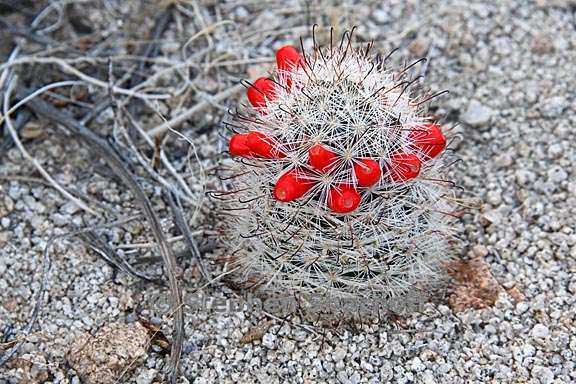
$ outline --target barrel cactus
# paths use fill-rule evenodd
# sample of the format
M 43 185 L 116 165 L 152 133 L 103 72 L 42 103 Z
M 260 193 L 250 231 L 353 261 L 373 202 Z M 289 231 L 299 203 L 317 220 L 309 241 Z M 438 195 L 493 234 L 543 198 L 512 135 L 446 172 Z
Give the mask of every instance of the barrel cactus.
M 259 78 L 247 86 L 248 104 L 238 108 L 226 125 L 232 132 L 227 144 L 231 159 L 223 169 L 224 191 L 218 193 L 228 217 L 224 222 L 226 237 L 230 247 L 228 259 L 236 282 L 256 291 L 290 297 L 316 311 L 360 313 L 360 307 L 372 314 L 382 310 L 400 312 L 408 309 L 408 303 L 424 298 L 443 280 L 445 265 L 453 253 L 455 201 L 453 183 L 446 179 L 446 168 L 450 161 L 446 149 L 445 129 L 425 111 L 431 94 L 423 92 L 407 66 L 395 71 L 389 69 L 380 55 L 371 56 L 368 49 L 355 49 L 349 40 L 323 47 L 316 46 L 307 54 L 292 46 L 281 47 L 276 53 L 277 69 L 270 78 Z

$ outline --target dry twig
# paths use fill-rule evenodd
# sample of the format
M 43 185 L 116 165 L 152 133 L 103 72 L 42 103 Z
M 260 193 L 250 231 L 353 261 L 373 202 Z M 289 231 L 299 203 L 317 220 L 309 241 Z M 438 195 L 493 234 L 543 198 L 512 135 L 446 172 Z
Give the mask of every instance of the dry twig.
M 149 223 L 163 259 L 170 286 L 174 319 L 173 348 L 171 354 L 171 374 L 175 383 L 183 340 L 184 332 L 183 326 L 184 322 L 184 316 L 182 308 L 182 298 L 176 275 L 176 260 L 172 251 L 167 242 L 159 221 L 148 198 L 134 176 L 123 162 L 109 146 L 107 141 L 103 139 L 72 118 L 41 100 L 33 99 L 27 105 L 37 114 L 64 127 L 76 136 L 83 140 L 105 160 L 112 169 L 126 184 L 130 188 L 143 211 Z

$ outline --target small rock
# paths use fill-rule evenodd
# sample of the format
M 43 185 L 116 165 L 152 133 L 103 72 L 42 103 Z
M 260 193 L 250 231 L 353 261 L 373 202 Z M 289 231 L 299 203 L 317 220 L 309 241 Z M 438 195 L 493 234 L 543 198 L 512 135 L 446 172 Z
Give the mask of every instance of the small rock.
M 495 326 L 491 324 L 489 324 L 485 326 L 484 330 L 489 334 L 496 334 L 497 332 L 497 330 Z
M 372 15 L 374 19 L 378 24 L 382 24 L 391 19 L 386 9 L 382 8 L 380 8 L 375 10 L 372 14 Z
M 563 148 L 561 144 L 557 143 L 554 143 L 548 147 L 548 151 L 547 152 L 548 156 L 552 159 L 556 159 L 560 158 L 563 152 Z
M 476 100 L 472 100 L 469 104 L 467 109 L 462 116 L 462 121 L 467 124 L 474 127 L 480 127 L 485 126 L 490 120 L 493 114 L 493 110 L 490 108 L 485 106 Z
M 505 153 L 501 154 L 494 159 L 494 163 L 500 168 L 506 168 L 511 166 L 514 162 L 512 155 L 508 152 Z
M 546 36 L 540 34 L 536 34 L 538 35 L 533 36 L 531 43 L 531 52 L 538 54 L 543 54 L 552 53 L 554 50 L 554 46 L 552 40 Z
M 553 233 L 549 235 L 550 241 L 554 244 L 558 246 L 564 246 L 568 244 L 570 240 L 569 236 L 563 233 Z
M 2 383 L 43 383 L 48 382 L 50 377 L 45 356 L 38 352 L 32 351 L 36 348 L 33 346 L 29 352 L 25 353 L 18 359 L 9 360 L 7 365 L 8 369 L 16 370 L 24 380 L 14 381 L 0 381 Z M 0 375 L 0 376 L 5 378 L 8 376 Z M 21 349 L 24 351 L 25 347 Z M 23 347 L 27 344 L 27 342 Z
M 59 213 L 54 213 L 51 217 L 53 223 L 57 226 L 64 226 L 70 223 L 71 219 L 72 218 L 68 215 L 64 215 Z
M 5 196 L 4 199 L 4 205 L 6 209 L 6 213 L 10 213 L 14 210 L 14 206 L 15 206 L 14 202 L 9 196 Z
M 550 384 L 554 382 L 554 374 L 549 368 L 540 366 L 535 366 L 532 370 L 532 374 L 537 378 L 539 379 L 540 383 L 545 384 Z
M 126 324 L 122 323 L 113 323 L 100 328 L 94 336 L 83 334 L 74 340 L 71 347 L 66 355 L 66 359 L 70 365 L 78 374 L 81 378 L 83 383 L 92 384 L 106 384 L 115 383 L 126 368 L 135 369 L 145 358 L 149 343 L 147 329 L 139 323 Z M 126 381 L 126 376 L 121 380 Z
M 238 7 L 234 10 L 235 15 L 240 19 L 246 20 L 250 15 L 250 12 L 244 7 L 240 7 L 242 6 Z
M 555 183 L 559 183 L 567 179 L 568 178 L 568 174 L 567 173 L 563 168 L 559 167 L 554 167 L 549 170 L 547 174 L 549 181 Z
M 34 122 L 30 122 L 23 127 L 22 128 L 20 132 L 22 138 L 27 139 L 35 139 L 40 138 L 44 133 L 45 135 L 45 130 L 41 125 Z
M 292 353 L 295 349 L 295 343 L 291 340 L 285 340 L 282 345 L 283 352 L 287 354 Z
M 492 190 L 487 193 L 487 202 L 494 206 L 499 206 L 502 201 L 502 195 L 500 191 L 496 190 Z
M 373 372 L 374 369 L 372 365 L 368 362 L 364 360 L 362 360 L 360 364 L 360 367 L 365 371 L 369 372 Z
M 150 384 L 153 382 L 157 372 L 155 369 L 146 369 L 141 372 L 136 379 L 136 383 L 139 384 Z
M 565 97 L 561 96 L 555 96 L 544 100 L 541 106 L 541 112 L 544 117 L 551 118 L 560 117 L 568 106 L 568 102 Z
M 425 372 L 422 376 L 422 383 L 425 384 L 436 384 L 436 382 L 432 373 L 430 372 Z
M 489 252 L 487 248 L 483 245 L 479 244 L 475 245 L 474 245 L 472 249 L 472 253 L 477 257 L 483 258 L 487 256 Z
M 339 371 L 337 375 L 338 382 L 343 383 L 348 383 L 350 382 L 348 376 L 345 371 Z
M 262 339 L 262 345 L 269 349 L 274 349 L 276 344 L 276 336 L 272 333 L 265 333 Z
M 336 348 L 332 356 L 335 361 L 340 361 L 344 359 L 347 353 L 347 352 L 345 349 L 341 348 Z
M 499 211 L 494 209 L 495 210 L 490 210 L 486 212 L 481 216 L 482 224 L 486 226 L 490 225 L 491 224 L 498 225 L 500 224 L 502 220 L 502 216 L 500 212 Z
M 536 351 L 535 347 L 530 344 L 525 344 L 522 349 L 523 356 L 526 357 L 531 357 L 535 355 Z
M 513 287 L 507 289 L 506 291 L 511 298 L 517 303 L 522 303 L 526 304 L 526 308 L 524 312 L 529 308 L 527 308 L 527 304 L 525 302 L 526 298 L 522 292 L 517 286 L 513 286 Z M 519 312 L 520 308 L 524 309 L 524 306 L 523 306 L 519 308 L 517 306 L 517 312 L 518 310 Z
M 534 173 L 528 170 L 524 169 L 517 169 L 515 172 L 516 181 L 522 186 L 527 186 L 534 181 L 536 177 Z
M 419 57 L 425 57 L 429 49 L 430 45 L 430 41 L 426 39 L 422 38 L 417 38 L 417 39 L 413 41 L 408 45 L 408 49 L 414 56 Z
M 417 372 L 425 371 L 426 367 L 418 357 L 416 357 L 412 360 L 411 369 L 412 371 Z
M 549 328 L 542 324 L 537 324 L 533 327 L 532 332 L 532 337 L 537 338 L 541 338 L 541 339 L 545 338 L 549 336 Z
M 360 382 L 361 378 L 359 372 L 355 371 L 349 378 L 349 383 L 352 384 L 357 384 Z
M 492 274 L 489 265 L 480 257 L 476 257 L 468 261 L 455 262 L 449 266 L 448 271 L 455 281 L 453 291 L 448 300 L 449 305 L 457 312 L 462 312 L 469 308 L 480 309 L 493 306 L 502 290 L 501 286 Z
M 81 208 L 76 204 L 72 202 L 68 202 L 66 203 L 60 207 L 60 211 L 65 214 L 72 215 L 81 210 Z
M 11 236 L 9 231 L 4 231 L 0 232 L 0 246 L 5 246 L 3 245 L 7 244 L 10 239 L 10 235 Z

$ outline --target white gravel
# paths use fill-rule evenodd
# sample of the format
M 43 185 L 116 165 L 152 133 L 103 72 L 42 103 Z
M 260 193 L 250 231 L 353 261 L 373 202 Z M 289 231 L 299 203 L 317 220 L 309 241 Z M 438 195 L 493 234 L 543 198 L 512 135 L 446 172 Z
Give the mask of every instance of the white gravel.
M 331 14 L 342 15 L 342 25 L 359 24 L 358 35 L 366 40 L 374 38 L 382 50 L 401 44 L 400 56 L 409 57 L 408 45 L 419 37 L 431 43 L 427 83 L 434 91 L 450 89 L 451 94 L 435 102 L 433 112 L 464 123 L 455 129 L 463 135 L 457 149 L 465 163 L 453 171 L 454 180 L 485 203 L 481 209 L 465 217 L 465 239 L 471 246 L 462 252 L 468 257 L 483 256 L 505 289 L 517 288 L 526 298 L 518 302 L 504 292 L 492 308 L 455 313 L 442 300 L 437 304 L 427 304 L 423 312 L 402 320 L 404 326 L 384 323 L 361 326 L 357 329 L 320 329 L 302 319 L 275 320 L 255 342 L 241 343 L 241 338 L 270 320 L 263 312 L 245 310 L 227 313 L 213 309 L 186 308 L 186 341 L 181 363 L 182 383 L 385 383 L 480 383 L 489 382 L 576 383 L 576 155 L 574 130 L 576 126 L 576 2 L 569 0 L 545 1 L 390 1 L 314 10 L 315 21 L 327 23 Z M 78 374 L 67 365 L 64 357 L 74 337 L 114 322 L 133 322 L 140 316 L 160 326 L 169 338 L 171 318 L 151 302 L 151 298 L 168 295 L 165 289 L 119 274 L 115 278 L 110 267 L 77 240 L 65 240 L 54 247 L 46 304 L 32 335 L 26 341 L 18 356 L 0 371 L 0 383 L 38 382 L 79 383 Z M 95 221 L 38 180 L 32 168 L 14 148 L 0 162 L 0 175 L 21 175 L 33 180 L 0 181 L 0 342 L 13 339 L 27 320 L 40 279 L 42 252 L 49 237 Z M 112 210 L 111 219 L 135 213 L 130 195 L 122 185 L 94 171 L 88 150 L 59 132 L 28 143 L 27 148 L 65 187 L 80 190 Z M 278 9 L 299 8 L 303 2 L 295 1 L 284 4 L 226 6 L 241 24 L 259 10 L 259 27 L 279 28 L 290 23 L 290 13 Z M 168 356 L 154 344 L 145 359 L 126 380 L 131 383 L 164 383 Z M 103 230 L 110 244 L 147 241 L 147 229 L 141 223 Z M 220 283 L 203 291 L 209 299 L 235 299 L 234 292 Z M 186 261 L 181 276 L 186 293 L 192 292 L 199 277 Z M 166 209 L 157 189 L 144 184 L 158 211 Z M 270 38 L 259 48 L 263 54 L 287 41 Z M 159 262 L 137 266 L 148 274 L 160 273 Z M 216 134 L 201 139 L 217 141 Z M 134 263 L 139 257 L 129 254 L 128 259 Z

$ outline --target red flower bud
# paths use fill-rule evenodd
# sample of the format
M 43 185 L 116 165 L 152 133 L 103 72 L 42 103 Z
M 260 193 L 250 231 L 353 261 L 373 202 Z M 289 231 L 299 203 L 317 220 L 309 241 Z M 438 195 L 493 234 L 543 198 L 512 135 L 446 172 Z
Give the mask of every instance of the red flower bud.
M 277 50 L 276 55 L 277 66 L 280 72 L 289 72 L 301 64 L 302 58 L 297 49 L 293 46 L 287 45 Z
M 324 172 L 328 171 L 333 168 L 336 164 L 338 157 L 336 154 L 320 144 L 316 144 L 309 149 L 309 162 L 312 167 L 319 171 Z
M 341 184 L 330 188 L 328 196 L 328 207 L 333 211 L 337 213 L 349 213 L 355 210 L 359 205 L 361 201 L 360 195 L 356 189 L 351 185 L 346 184 Z
M 302 171 L 293 169 L 283 174 L 276 183 L 273 193 L 275 199 L 282 202 L 287 202 L 292 201 L 301 197 L 313 187 L 315 183 Z
M 277 50 L 276 55 L 277 66 L 279 71 L 281 75 L 281 79 L 284 79 L 289 92 L 291 87 L 292 82 L 291 78 L 290 73 L 300 65 L 302 65 L 303 60 L 296 48 L 292 46 L 287 45 Z
M 271 100 L 275 97 L 276 89 L 275 91 L 276 84 L 271 80 L 267 78 L 258 78 L 254 83 L 254 84 L 247 89 L 247 96 L 251 104 L 256 108 L 262 108 L 266 107 L 266 101 Z
M 241 156 L 246 157 L 251 155 L 251 151 L 247 144 L 247 140 L 248 134 L 234 134 L 231 138 L 229 144 L 229 151 L 232 156 Z
M 391 156 L 391 166 L 390 175 L 391 179 L 395 182 L 404 182 L 412 179 L 418 176 L 419 172 L 420 172 L 421 162 L 417 156 L 413 154 L 409 153 L 401 152 L 397 152 Z
M 414 129 L 410 132 L 409 137 L 413 142 L 412 146 L 424 155 L 424 159 L 427 160 L 435 157 L 445 149 L 446 145 L 446 140 L 439 125 L 435 124 L 425 124 Z
M 378 182 L 382 174 L 381 168 L 378 162 L 372 159 L 360 159 L 355 162 L 354 166 L 354 170 L 359 187 L 368 187 L 373 185 Z
M 252 152 L 262 157 L 271 159 L 274 158 L 281 158 L 285 157 L 285 154 L 277 148 L 277 144 L 274 139 L 261 132 L 253 131 L 247 134 L 246 144 L 251 151 Z

